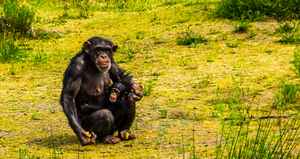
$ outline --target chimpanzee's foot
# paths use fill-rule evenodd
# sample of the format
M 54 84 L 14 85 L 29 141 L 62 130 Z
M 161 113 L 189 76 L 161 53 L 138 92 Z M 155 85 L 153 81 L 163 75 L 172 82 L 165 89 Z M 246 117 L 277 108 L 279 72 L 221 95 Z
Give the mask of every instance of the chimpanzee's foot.
M 119 136 L 121 140 L 132 140 L 136 138 L 136 136 L 134 134 L 127 130 L 122 130 L 124 131 L 119 132 Z
M 104 139 L 104 143 L 109 144 L 115 144 L 120 142 L 122 140 L 120 138 L 110 135 L 106 136 Z

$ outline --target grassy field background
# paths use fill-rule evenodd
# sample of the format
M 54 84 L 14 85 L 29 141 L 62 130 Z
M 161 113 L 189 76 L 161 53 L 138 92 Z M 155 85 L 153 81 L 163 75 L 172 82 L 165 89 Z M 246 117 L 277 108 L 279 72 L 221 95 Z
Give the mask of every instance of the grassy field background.
M 300 81 L 291 62 L 297 49 L 297 44 L 284 44 L 279 42 L 283 35 L 277 33 L 282 23 L 272 18 L 266 18 L 262 20 L 243 23 L 238 20 L 230 20 L 216 17 L 212 14 L 219 0 L 189 0 L 159 1 L 155 0 L 141 1 L 129 1 L 125 4 L 112 3 L 109 5 L 101 1 L 90 1 L 89 11 L 80 15 L 80 8 L 75 7 L 70 4 L 57 1 L 34 0 L 19 2 L 31 6 L 36 13 L 36 20 L 33 24 L 33 38 L 19 37 L 15 41 L 25 56 L 22 60 L 17 61 L 0 63 L 0 158 L 20 158 L 24 159 L 41 158 L 184 158 L 214 158 L 216 154 L 216 149 L 224 120 L 235 119 L 233 125 L 241 121 L 246 116 L 254 119 L 269 113 L 274 116 L 297 116 L 300 110 L 298 96 L 294 96 L 295 102 L 284 105 L 284 109 L 274 109 L 274 103 L 276 96 L 283 86 L 287 84 L 298 85 Z M 143 84 L 145 88 L 145 96 L 137 105 L 137 117 L 132 129 L 137 134 L 137 139 L 113 145 L 100 144 L 81 147 L 75 136 L 69 127 L 58 101 L 62 85 L 63 73 L 72 57 L 80 50 L 84 41 L 95 35 L 107 37 L 120 46 L 116 54 L 116 59 L 120 66 L 134 75 L 135 79 Z M 195 36 L 195 41 L 190 44 L 182 45 L 179 41 L 187 37 L 190 41 Z M 300 140 L 298 136 L 295 141 L 298 148 Z M 294 20 L 294 24 L 300 21 Z

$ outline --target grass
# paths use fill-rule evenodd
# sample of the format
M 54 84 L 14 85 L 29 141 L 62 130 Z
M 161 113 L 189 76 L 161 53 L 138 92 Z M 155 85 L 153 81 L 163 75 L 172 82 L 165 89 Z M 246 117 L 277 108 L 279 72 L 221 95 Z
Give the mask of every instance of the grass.
M 283 84 L 280 88 L 279 92 L 275 94 L 274 103 L 273 101 L 273 106 L 278 109 L 285 109 L 283 108 L 289 104 L 294 103 L 295 103 L 297 98 L 297 94 L 299 89 L 299 87 L 298 85 L 288 84 Z
M 300 42 L 300 35 L 299 22 L 297 21 L 288 21 L 280 24 L 278 28 L 276 29 L 276 33 L 279 33 L 281 35 L 281 39 L 278 41 L 284 44 L 299 44 Z
M 6 38 L 3 35 L 3 40 L 1 37 L 0 42 L 0 62 L 4 63 L 15 62 L 22 61 L 25 56 L 24 52 L 17 46 L 14 39 L 10 37 Z
M 233 32 L 238 33 L 246 33 L 248 30 L 250 26 L 249 27 L 249 22 L 245 21 L 240 21 L 235 27 Z
M 92 6 L 90 1 L 88 0 L 67 0 L 63 2 L 62 1 L 63 7 L 63 13 L 61 17 L 59 18 L 64 19 L 71 19 L 84 18 L 88 18 L 92 13 L 91 6 Z
M 129 6 L 121 9 L 106 6 L 109 1 L 99 1 L 90 5 L 87 18 L 79 18 L 79 9 L 71 5 L 68 11 L 70 18 L 61 18 L 64 12 L 63 4 L 56 1 L 35 0 L 28 2 L 35 11 L 36 20 L 32 26 L 35 35 L 31 38 L 19 37 L 13 41 L 15 47 L 21 50 L 27 57 L 21 60 L 0 63 L 0 142 L 2 146 L 0 152 L 2 158 L 19 158 L 19 149 L 26 149 L 26 153 L 21 153 L 24 158 L 31 156 L 43 158 L 150 158 L 216 158 L 215 150 L 218 145 L 215 139 L 222 134 L 218 130 L 221 126 L 224 119 L 233 127 L 232 135 L 238 133 L 240 124 L 248 124 L 244 120 L 248 118 L 254 120 L 262 116 L 266 112 L 272 111 L 272 116 L 284 116 L 283 121 L 300 113 L 298 109 L 289 109 L 279 110 L 273 108 L 274 95 L 280 91 L 281 81 L 291 84 L 299 85 L 299 77 L 294 71 L 297 61 L 294 56 L 297 45 L 293 44 L 284 45 L 278 42 L 282 33 L 274 34 L 275 30 L 282 24 L 273 19 L 251 22 L 248 33 L 238 34 L 233 32 L 238 22 L 225 19 L 216 19 L 210 16 L 211 12 L 217 6 L 218 0 L 205 0 L 189 1 L 178 0 L 170 2 L 149 0 L 146 4 L 140 3 L 135 4 L 131 2 Z M 123 142 L 113 145 L 99 144 L 81 147 L 70 127 L 59 103 L 63 74 L 70 60 L 81 48 L 84 41 L 94 35 L 104 36 L 114 41 L 120 47 L 115 55 L 115 59 L 120 66 L 133 74 L 136 81 L 142 83 L 145 89 L 145 96 L 137 105 L 137 114 L 136 119 L 131 129 L 137 136 L 136 140 Z M 202 43 L 193 42 L 189 45 L 177 45 L 177 38 L 184 39 L 191 42 L 194 37 L 201 37 L 209 41 Z M 249 122 L 249 139 L 255 139 L 258 123 Z M 293 153 L 299 152 L 299 137 L 295 140 L 296 148 L 292 149 Z M 278 138 L 277 123 L 271 122 L 274 129 L 274 137 Z M 295 67 L 291 67 L 290 60 L 295 61 Z M 297 108 L 298 98 L 294 104 L 293 108 Z M 251 33 L 256 33 L 253 37 L 249 39 Z M 185 36 L 187 32 L 192 36 Z
M 187 31 L 183 32 L 179 37 L 177 37 L 176 41 L 177 45 L 190 45 L 195 46 L 195 45 L 208 42 L 208 40 L 204 37 L 201 35 L 199 35 L 193 32 L 188 28 Z
M 232 159 L 237 158 L 241 159 L 256 158 L 264 159 L 275 158 L 279 158 L 286 159 L 295 158 L 299 157 L 299 153 L 297 154 L 292 153 L 296 147 L 299 134 L 300 125 L 298 119 L 292 119 L 285 121 L 278 121 L 271 119 L 266 119 L 253 122 L 257 125 L 254 130 L 250 128 L 249 129 L 249 125 L 233 126 L 224 126 L 222 130 L 222 134 L 220 137 L 216 158 L 227 158 Z M 280 122 L 281 125 L 278 127 L 274 126 L 276 122 Z
M 280 43 L 287 44 L 300 44 L 300 35 L 298 32 L 297 34 L 293 33 L 285 33 L 287 34 L 283 34 L 281 39 L 279 41 Z
M 293 58 L 292 63 L 294 67 L 294 69 L 298 76 L 300 76 L 300 49 L 298 48 L 296 48 L 294 52 L 294 54 Z
M 34 155 L 30 155 L 27 149 L 19 149 L 18 154 L 19 152 L 19 159 L 42 159 L 39 157 Z
M 155 86 L 155 81 L 157 80 L 152 80 L 154 79 L 147 81 L 144 86 L 144 96 L 150 96 L 152 91 L 153 91 L 153 87 Z
M 297 6 L 299 6 L 300 2 L 296 0 L 291 0 L 287 1 L 283 0 L 278 0 L 274 1 L 270 0 L 254 0 L 250 1 L 246 0 L 223 0 L 217 7 L 215 13 L 217 16 L 232 19 L 243 19 L 256 20 L 261 19 L 268 16 L 269 17 L 273 17 L 279 19 L 291 19 L 295 18 L 296 19 L 300 17 L 300 12 Z
M 152 8 L 153 6 L 153 5 L 157 4 L 158 1 L 156 0 L 112 0 L 105 2 L 103 9 L 111 9 L 119 11 L 144 11 Z
M 276 30 L 277 33 L 282 33 L 280 34 L 288 33 L 297 32 L 299 28 L 298 29 L 298 25 L 299 25 L 297 21 L 288 21 L 280 23 L 278 28 Z
M 33 23 L 35 19 L 35 13 L 31 7 L 25 4 L 22 4 L 22 5 L 16 0 L 5 0 L 3 6 L 3 17 L 0 17 L 4 19 L 5 19 L 6 25 L 8 27 L 3 28 L 7 31 L 15 33 L 18 33 L 22 35 L 26 35 L 27 34 L 31 31 Z

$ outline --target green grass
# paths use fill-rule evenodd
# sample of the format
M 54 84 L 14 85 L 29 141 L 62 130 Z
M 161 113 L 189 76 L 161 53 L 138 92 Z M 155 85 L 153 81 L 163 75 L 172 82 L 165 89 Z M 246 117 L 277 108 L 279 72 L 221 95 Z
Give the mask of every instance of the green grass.
M 279 41 L 280 43 L 287 44 L 300 44 L 300 33 L 286 33 L 285 35 L 284 33 Z
M 299 90 L 299 86 L 298 85 L 288 84 L 283 84 L 280 88 L 280 90 L 275 95 L 274 99 L 273 106 L 278 109 L 284 109 L 288 104 L 295 103 L 297 98 L 297 94 Z
M 26 35 L 27 34 L 31 31 L 33 23 L 35 19 L 35 13 L 31 7 L 27 5 L 23 4 L 22 5 L 16 0 L 5 0 L 3 6 L 3 17 L 0 17 L 4 19 L 5 19 L 7 24 L 5 25 L 7 26 L 5 30 L 9 32 L 18 33 L 22 35 Z
M 281 35 L 281 39 L 278 41 L 284 44 L 299 44 L 300 42 L 300 35 L 299 22 L 297 21 L 288 21 L 280 24 L 278 28 L 276 29 L 276 33 L 279 33 Z
M 204 37 L 201 35 L 199 35 L 193 32 L 188 28 L 187 31 L 183 32 L 179 37 L 177 37 L 176 41 L 177 45 L 190 45 L 195 46 L 195 45 L 208 42 L 208 40 Z
M 300 77 L 300 49 L 298 48 L 296 48 L 294 52 L 294 54 L 293 58 L 292 63 L 294 67 L 294 69 L 298 76 Z
M 0 40 L 0 62 L 3 63 L 15 62 L 22 61 L 25 56 L 24 52 L 18 47 L 14 39 L 10 37 L 8 37 L 2 36 Z
M 233 159 L 237 158 L 242 159 L 256 158 L 265 159 L 276 158 L 289 159 L 298 158 L 299 154 L 293 152 L 297 145 L 297 141 L 299 136 L 300 122 L 296 119 L 291 119 L 286 121 L 280 120 L 266 119 L 255 121 L 254 122 L 256 125 L 254 129 L 250 128 L 249 124 L 238 126 L 223 126 L 221 137 L 220 135 L 219 140 L 218 148 L 216 152 L 217 159 L 226 158 Z M 275 126 L 277 123 L 281 123 L 279 127 Z
M 142 1 L 129 1 L 123 8 L 117 7 L 119 2 L 107 1 L 91 1 L 88 11 L 88 16 L 84 18 L 80 17 L 80 9 L 75 5 L 71 4 L 67 10 L 68 17 L 61 17 L 64 13 L 64 3 L 53 0 L 29 0 L 23 3 L 30 5 L 35 12 L 36 21 L 32 24 L 32 37 L 19 37 L 11 42 L 10 48 L 18 48 L 26 57 L 17 60 L 15 55 L 10 62 L 0 62 L 0 142 L 2 146 L 0 152 L 2 158 L 18 158 L 22 153 L 23 158 L 35 157 L 46 158 L 152 158 L 215 158 L 217 146 L 216 140 L 222 133 L 217 130 L 223 126 L 221 121 L 226 120 L 229 126 L 233 126 L 232 135 L 238 133 L 240 124 L 249 124 L 249 142 L 255 139 L 258 125 L 248 121 L 257 119 L 267 112 L 272 111 L 273 116 L 283 116 L 283 120 L 287 120 L 299 114 L 297 94 L 294 99 L 295 103 L 284 105 L 283 108 L 294 108 L 281 110 L 273 107 L 274 98 L 281 88 L 281 81 L 295 85 L 299 85 L 299 76 L 293 71 L 298 69 L 296 45 L 292 43 L 285 45 L 279 42 L 282 33 L 276 33 L 282 24 L 273 19 L 267 19 L 263 21 L 251 22 L 247 32 L 242 34 L 233 33 L 238 22 L 225 19 L 216 19 L 210 15 L 217 6 L 218 0 L 194 0 L 158 1 L 154 0 Z M 98 144 L 84 147 L 79 146 L 79 142 L 69 126 L 66 118 L 58 101 L 61 91 L 63 74 L 70 60 L 81 48 L 84 41 L 95 35 L 104 36 L 114 41 L 119 47 L 115 55 L 116 62 L 123 68 L 132 73 L 136 81 L 143 84 L 145 97 L 137 103 L 137 114 L 136 119 L 131 129 L 137 136 L 136 140 L 123 142 L 113 145 Z M 278 136 L 278 123 L 272 123 L 275 140 Z M 299 137 L 295 140 L 296 146 L 292 153 L 299 153 Z M 178 45 L 177 40 L 182 40 L 189 45 Z M 290 61 L 294 61 L 292 67 Z M 19 153 L 19 149 L 25 150 Z
M 245 21 L 241 21 L 235 26 L 234 31 L 236 33 L 245 33 L 249 30 L 250 24 L 249 26 L 249 22 Z
M 222 17 L 233 19 L 245 19 L 254 20 L 261 19 L 267 16 L 272 17 L 279 19 L 289 19 L 294 18 L 296 19 L 300 17 L 300 12 L 298 8 L 300 4 L 299 0 L 291 0 L 287 1 L 283 0 L 274 0 L 276 1 L 268 0 L 254 0 L 250 1 L 246 0 L 224 0 L 220 2 L 220 3 L 217 7 L 215 12 L 217 16 Z
M 276 30 L 277 33 L 282 33 L 280 34 L 288 33 L 297 32 L 299 28 L 298 25 L 299 25 L 297 21 L 285 21 L 287 22 L 283 22 L 279 24 L 279 26 Z
M 159 1 L 157 0 L 109 0 L 111 1 L 107 1 L 103 3 L 102 4 L 102 9 L 104 10 L 108 10 L 125 11 L 143 11 L 148 10 L 153 8 L 151 7 L 153 7 L 159 3 Z
M 92 13 L 92 7 L 91 3 L 93 3 L 88 1 L 90 0 L 67 0 L 63 2 L 62 3 L 63 13 L 60 18 L 63 19 L 67 19 L 88 18 Z
M 19 155 L 19 159 L 41 159 L 41 157 L 38 157 L 34 155 L 30 155 L 27 149 L 19 149 L 19 153 L 18 151 Z

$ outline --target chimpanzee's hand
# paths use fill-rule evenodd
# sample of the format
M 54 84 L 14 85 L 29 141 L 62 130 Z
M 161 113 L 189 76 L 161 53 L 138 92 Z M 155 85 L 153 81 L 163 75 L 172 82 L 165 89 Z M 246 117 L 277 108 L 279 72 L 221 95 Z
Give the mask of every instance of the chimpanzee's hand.
M 97 137 L 95 133 L 91 131 L 90 132 L 88 131 L 83 130 L 81 134 L 80 141 L 80 142 L 82 146 L 94 144 L 96 143 L 96 139 Z
M 137 101 L 141 100 L 143 96 L 143 86 L 137 83 L 133 83 L 131 87 L 130 99 L 131 98 L 133 99 L 131 100 Z

